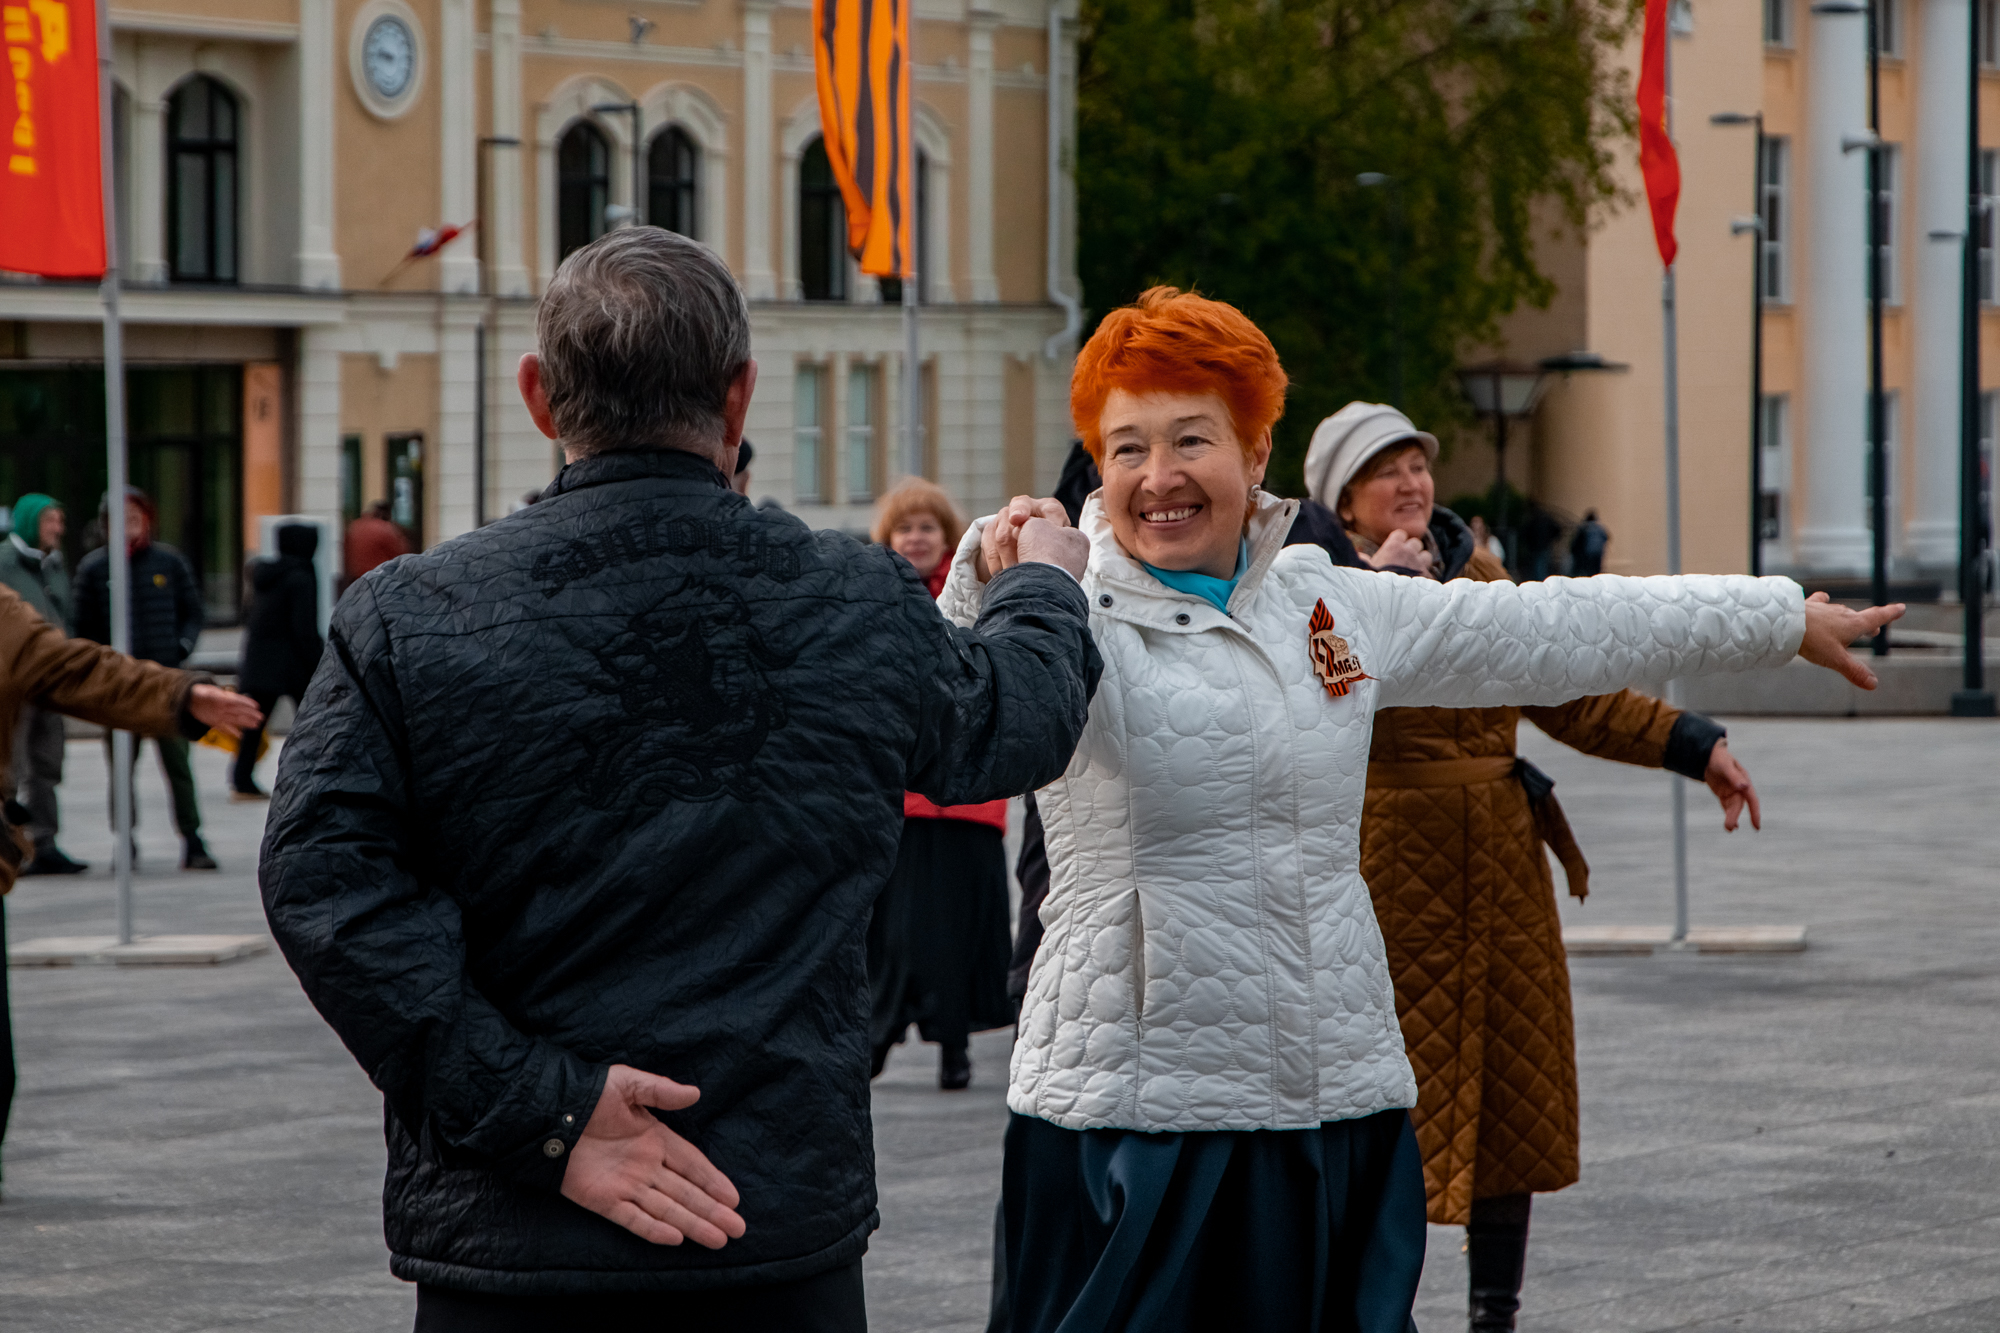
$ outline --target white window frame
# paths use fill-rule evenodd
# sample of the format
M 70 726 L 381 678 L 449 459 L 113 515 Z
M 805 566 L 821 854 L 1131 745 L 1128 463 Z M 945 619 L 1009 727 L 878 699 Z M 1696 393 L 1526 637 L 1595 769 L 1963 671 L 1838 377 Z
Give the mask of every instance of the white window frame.
M 1882 299 L 1885 305 L 1896 306 L 1903 303 L 1898 259 L 1901 223 L 1901 172 L 1903 155 L 1899 144 L 1884 143 L 1877 151 L 1880 171 L 1876 195 L 1878 207 L 1882 210 L 1881 242 L 1877 261 L 1880 265 Z
M 1878 53 L 1883 57 L 1893 59 L 1903 57 L 1905 45 L 1905 20 L 1907 15 L 1901 0 L 1870 0 L 1876 7 L 1875 20 Z
M 878 492 L 875 462 L 880 376 L 880 368 L 872 362 L 856 360 L 848 362 L 843 408 L 840 467 L 840 493 L 849 504 L 872 503 Z
M 826 408 L 826 394 L 830 378 L 828 366 L 820 363 L 802 362 L 795 367 L 793 413 L 793 490 L 795 501 L 802 504 L 820 503 L 822 494 Z
M 1762 500 L 1759 506 L 1759 534 L 1767 558 L 1776 550 L 1782 549 L 1789 542 L 1790 438 L 1791 428 L 1788 393 L 1765 394 L 1761 401 L 1761 448 L 1760 473 Z
M 1758 241 L 1762 248 L 1763 266 L 1760 275 L 1765 303 L 1786 304 L 1791 300 L 1788 236 L 1791 208 L 1791 140 L 1784 136 L 1766 136 L 1763 142 L 1764 159 L 1760 164 L 1759 213 L 1764 225 Z
M 1978 296 L 1983 304 L 1991 305 L 2000 300 L 2000 291 L 1996 291 L 1995 236 L 1994 206 L 1996 186 L 2000 186 L 2000 150 L 1980 149 L 1979 172 L 1981 196 L 1981 213 L 1974 229 L 1977 272 L 1976 277 Z
M 1763 0 L 1763 38 L 1765 45 L 1775 48 L 1788 49 L 1793 46 L 1792 29 L 1791 0 Z

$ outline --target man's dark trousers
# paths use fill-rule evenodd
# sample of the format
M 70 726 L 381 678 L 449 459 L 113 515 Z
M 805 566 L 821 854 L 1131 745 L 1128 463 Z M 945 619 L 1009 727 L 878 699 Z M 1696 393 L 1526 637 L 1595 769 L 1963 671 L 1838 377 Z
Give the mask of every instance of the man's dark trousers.
M 64 722 L 60 714 L 30 704 L 23 707 L 15 735 L 12 774 L 18 788 L 18 799 L 30 814 L 29 831 L 38 851 L 51 847 L 59 830 L 59 810 L 56 789 L 62 780 L 65 740 Z
M 173 737 L 157 739 L 160 766 L 171 793 L 175 828 L 184 841 L 199 838 L 201 821 L 190 757 L 190 741 Z M 133 765 L 135 769 L 144 738 L 135 737 L 132 753 Z M 135 830 L 139 822 L 139 809 L 135 790 L 133 809 L 133 823 Z M 112 763 L 111 744 L 108 734 L 105 741 L 107 767 Z

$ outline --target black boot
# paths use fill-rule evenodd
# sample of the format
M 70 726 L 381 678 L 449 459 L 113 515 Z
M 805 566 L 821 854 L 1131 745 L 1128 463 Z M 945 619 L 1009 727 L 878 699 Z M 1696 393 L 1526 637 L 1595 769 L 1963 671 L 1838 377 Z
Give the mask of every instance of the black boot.
M 182 870 L 215 870 L 219 867 L 198 835 L 187 837 L 184 841 L 184 853 L 182 863 Z
M 1515 1329 L 1524 1273 L 1532 1196 L 1526 1193 L 1474 1200 L 1467 1232 L 1467 1249 L 1470 1280 L 1469 1333 L 1511 1333 Z
M 52 841 L 37 844 L 33 861 L 19 873 L 24 877 L 34 875 L 69 875 L 81 873 L 88 869 L 88 865 L 74 860 L 61 851 Z
M 968 1049 L 963 1046 L 954 1047 L 946 1046 L 941 1051 L 939 1085 L 942 1090 L 963 1090 L 969 1086 L 971 1072 Z

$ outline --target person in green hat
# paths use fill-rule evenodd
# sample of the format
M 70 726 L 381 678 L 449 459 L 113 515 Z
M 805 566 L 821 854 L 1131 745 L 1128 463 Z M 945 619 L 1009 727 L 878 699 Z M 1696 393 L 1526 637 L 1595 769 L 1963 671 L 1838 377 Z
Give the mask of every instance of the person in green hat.
M 63 505 L 48 494 L 28 493 L 16 500 L 11 511 L 11 533 L 0 555 L 0 583 L 12 589 L 46 621 L 66 634 L 70 634 L 70 582 L 61 547 L 67 529 Z M 21 804 L 29 812 L 29 830 L 34 842 L 34 859 L 20 872 L 24 875 L 77 874 L 88 866 L 69 857 L 55 845 L 60 823 L 56 788 L 62 780 L 65 739 L 62 717 L 32 703 L 23 705 L 12 748 L 11 776 Z

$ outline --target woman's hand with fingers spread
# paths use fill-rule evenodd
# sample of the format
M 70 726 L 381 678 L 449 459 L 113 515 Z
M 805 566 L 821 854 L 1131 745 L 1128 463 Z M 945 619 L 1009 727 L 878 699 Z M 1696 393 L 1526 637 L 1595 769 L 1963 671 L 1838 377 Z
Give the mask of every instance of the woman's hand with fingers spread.
M 1877 684 L 1877 677 L 1865 664 L 1847 651 L 1849 645 L 1862 638 L 1871 636 L 1883 626 L 1901 617 L 1907 608 L 1901 603 L 1855 610 L 1830 601 L 1827 592 L 1817 592 L 1808 597 L 1805 606 L 1806 630 L 1797 654 L 1800 658 L 1838 672 L 1863 689 L 1873 690 Z
M 1718 740 L 1711 751 L 1704 780 L 1723 807 L 1725 831 L 1734 832 L 1742 812 L 1747 807 L 1753 829 L 1761 829 L 1761 812 L 1758 797 L 1747 772 L 1728 749 L 1726 740 Z
M 746 1224 L 735 1210 L 741 1200 L 734 1186 L 699 1150 L 652 1115 L 648 1108 L 679 1110 L 697 1101 L 699 1090 L 628 1066 L 613 1064 L 596 1108 L 570 1155 L 561 1189 L 564 1196 L 655 1244 L 678 1245 L 686 1238 L 713 1250 L 745 1234 Z

